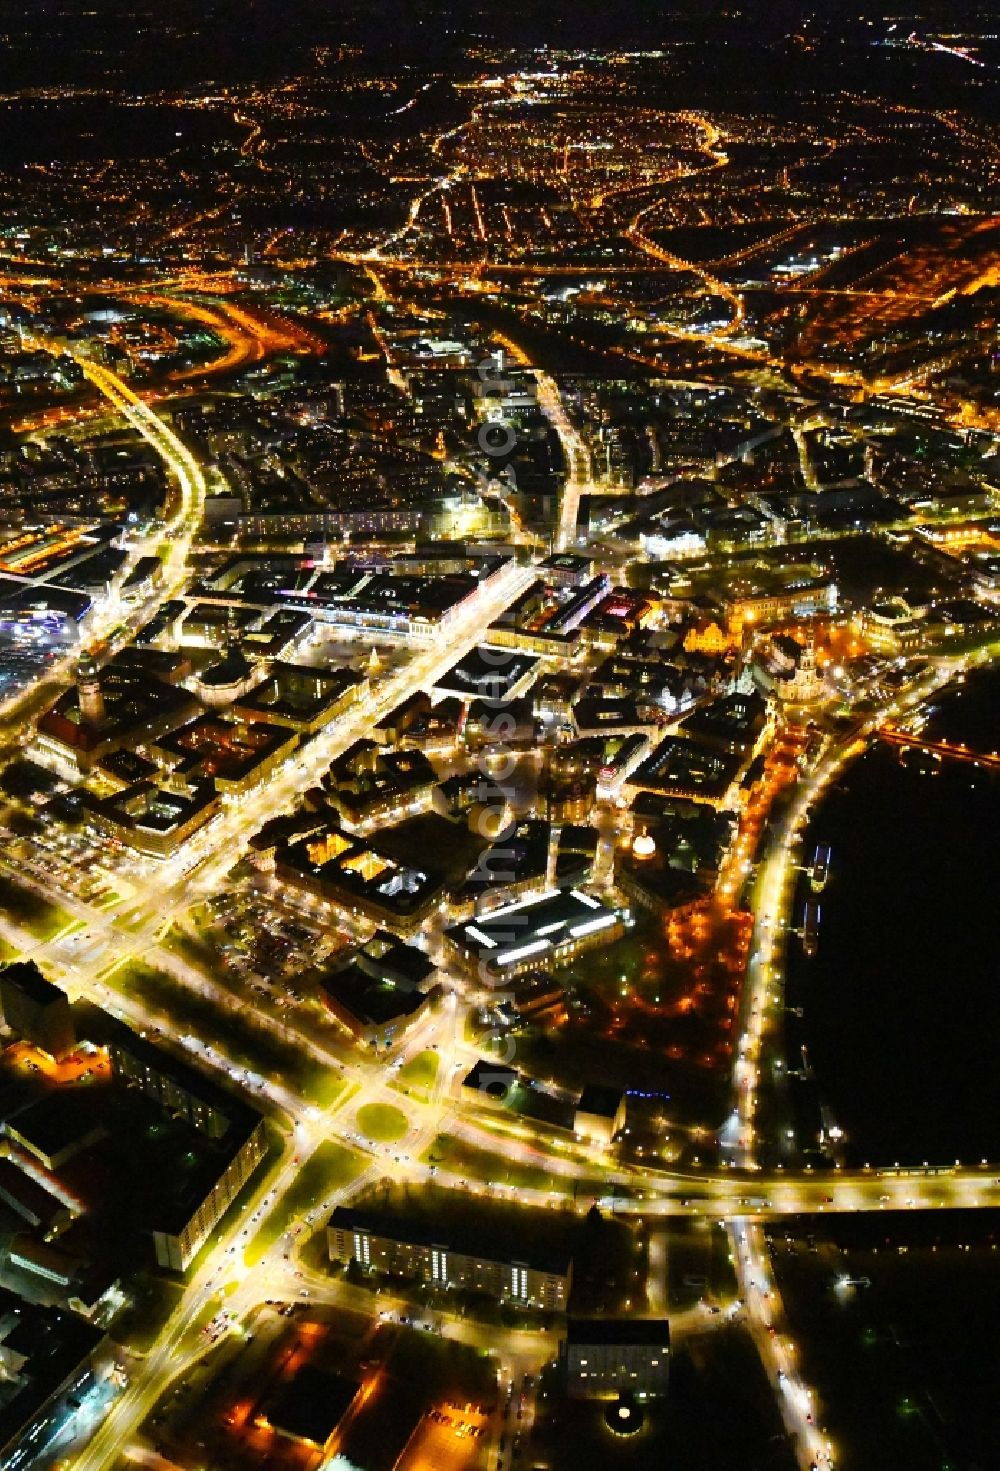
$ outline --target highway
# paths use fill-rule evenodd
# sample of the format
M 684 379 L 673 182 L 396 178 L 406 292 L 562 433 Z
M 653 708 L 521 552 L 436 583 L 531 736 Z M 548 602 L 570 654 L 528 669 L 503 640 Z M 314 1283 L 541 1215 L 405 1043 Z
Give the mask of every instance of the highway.
M 767 1025 L 777 1023 L 782 993 L 780 968 L 796 877 L 796 836 L 811 807 L 856 743 L 843 748 L 825 749 L 799 788 L 793 809 L 772 835 L 755 883 L 751 905 L 755 917 L 751 954 L 741 1000 L 741 1036 L 734 1064 L 735 1115 L 737 1127 L 733 1161 L 751 1175 L 756 1165 L 755 1115 L 760 1072 L 762 1039 Z M 757 1208 L 764 1200 L 775 1209 L 781 1201 L 809 1200 L 809 1191 L 802 1186 L 775 1192 L 772 1182 L 742 1197 L 743 1205 L 729 1219 L 730 1244 L 748 1322 L 763 1364 L 774 1386 L 786 1431 L 803 1468 L 833 1465 L 833 1446 L 816 1425 L 811 1390 L 799 1380 L 781 1334 L 781 1305 Z M 860 1200 L 862 1191 L 834 1196 L 830 1181 L 824 1178 L 812 1209 L 828 1208 L 837 1200 Z
M 201 521 L 206 491 L 204 472 L 197 460 L 163 420 L 119 376 L 76 351 L 74 356 L 85 375 L 162 458 L 176 485 L 178 496 L 178 504 L 163 526 L 150 533 L 149 538 L 134 552 L 134 556 L 147 555 L 154 545 L 166 543 L 164 570 L 168 590 L 162 597 L 170 596 L 185 575 L 192 542 Z
M 78 349 L 59 346 L 42 339 L 33 344 L 50 351 L 70 351 L 88 379 L 162 459 L 173 482 L 176 501 L 164 522 L 154 524 L 146 535 L 130 542 L 123 577 L 144 557 L 161 554 L 163 562 L 162 584 L 138 605 L 126 611 L 115 592 L 95 602 L 87 619 L 87 644 L 101 644 L 120 627 L 114 646 L 122 646 L 185 582 L 191 546 L 202 519 L 206 487 L 204 472 L 194 456 L 159 416 L 113 372 L 89 359 Z M 40 686 L 51 687 L 54 696 L 60 685 L 71 678 L 84 649 L 79 648 L 45 669 L 40 677 L 0 704 L 0 716 L 6 725 L 35 709 Z
M 479 1054 L 460 1040 L 466 1004 L 455 997 L 440 1045 L 438 1078 L 428 1101 L 402 1100 L 379 1059 L 318 1040 L 291 1024 L 308 1054 L 341 1070 L 345 1086 L 325 1110 L 272 1081 L 260 1087 L 260 1102 L 288 1122 L 280 1154 L 251 1189 L 239 1219 L 215 1235 L 157 1341 L 93 1439 L 71 1462 L 76 1471 L 102 1471 L 112 1465 L 169 1384 L 206 1350 L 200 1322 L 222 1288 L 241 1322 L 266 1297 L 295 1296 L 301 1268 L 285 1260 L 288 1227 L 262 1255 L 246 1261 L 257 1231 L 284 1208 L 285 1197 L 313 1152 L 327 1139 L 347 1140 L 365 1161 L 361 1175 L 322 1202 L 324 1212 L 387 1172 L 419 1182 L 432 1174 L 420 1157 L 445 1125 L 472 1145 L 526 1164 L 543 1164 L 557 1184 L 552 1190 L 501 1187 L 436 1168 L 439 1183 L 542 1205 L 569 1198 L 583 1212 L 593 1198 L 576 1199 L 574 1187 L 584 1172 L 598 1173 L 617 1194 L 598 1197 L 605 1207 L 656 1222 L 674 1216 L 727 1220 L 746 1316 L 803 1467 L 833 1465 L 833 1448 L 818 1425 L 813 1393 L 798 1379 L 763 1236 L 764 1221 L 801 1213 L 981 1208 L 1000 1206 L 1000 1167 L 987 1163 L 908 1170 L 819 1171 L 759 1170 L 754 1127 L 763 1043 L 782 1005 L 782 967 L 798 858 L 797 835 L 821 793 L 882 722 L 917 706 L 957 667 L 941 663 L 851 737 L 825 741 L 761 860 L 753 891 L 754 940 L 741 1009 L 728 1169 L 683 1172 L 609 1165 L 604 1150 L 537 1137 L 500 1137 L 457 1098 L 456 1073 Z M 12 871 L 12 877 L 57 900 L 88 927 L 81 942 L 68 935 L 39 944 L 9 923 L 0 924 L 1 935 L 76 993 L 116 1007 L 133 1026 L 148 1028 L 155 1020 L 141 997 L 108 990 L 118 964 L 140 957 L 223 1007 L 233 1001 L 210 976 L 162 945 L 160 936 L 197 899 L 218 891 L 255 834 L 272 816 L 289 811 L 336 757 L 416 690 L 431 688 L 451 664 L 482 640 L 484 629 L 533 581 L 534 569 L 510 563 L 479 587 L 440 641 L 412 653 L 402 666 L 372 684 L 357 705 L 296 750 L 265 786 L 232 802 L 173 858 L 130 875 L 127 932 L 118 927 L 122 905 L 102 910 L 65 893 L 43 875 Z M 185 585 L 191 544 L 202 513 L 206 480 L 196 460 L 158 415 L 113 373 L 81 356 L 87 378 L 156 450 L 170 470 L 177 495 L 167 520 L 133 554 L 164 544 L 163 599 Z M 567 416 L 554 380 L 537 373 L 539 400 L 564 445 L 571 494 L 587 488 L 586 449 Z M 371 1102 L 393 1102 L 408 1114 L 408 1133 L 392 1146 L 357 1138 L 356 1109 Z M 195 1043 L 201 1066 L 227 1074 L 236 1066 L 215 1036 Z M 559 545 L 575 536 L 576 512 L 568 495 L 560 509 Z M 101 629 L 121 617 L 110 607 L 98 611 Z M 279 1025 L 262 1010 L 257 1022 L 264 1027 Z
M 919 707 L 955 674 L 953 662 L 945 661 L 931 666 L 861 726 L 838 740 L 826 737 L 797 789 L 791 809 L 771 834 L 754 883 L 750 905 L 755 919 L 750 958 L 740 1006 L 740 1039 L 733 1068 L 733 1115 L 722 1136 L 723 1149 L 748 1178 L 756 1177 L 757 1187 L 740 1194 L 733 1209 L 731 1193 L 720 1216 L 728 1219 L 732 1251 L 749 1324 L 766 1370 L 775 1386 L 785 1425 L 803 1468 L 834 1466 L 834 1451 L 828 1436 L 818 1426 L 814 1393 L 801 1381 L 793 1360 L 761 1222 L 764 1213 L 936 1208 L 967 1208 L 1000 1200 L 997 1179 L 985 1162 L 976 1170 L 909 1172 L 902 1176 L 881 1171 L 819 1173 L 814 1179 L 760 1173 L 756 1156 L 755 1118 L 765 1036 L 779 1026 L 784 1000 L 784 959 L 795 892 L 801 834 L 813 808 L 847 763 L 861 753 L 882 720 Z
M 132 945 L 114 930 L 113 918 L 62 894 L 72 913 L 85 918 L 100 942 L 72 961 L 57 940 L 40 946 L 8 924 L 1 927 L 18 949 L 39 959 L 48 971 L 106 1006 L 110 999 L 102 976 L 111 942 L 116 963 L 138 953 L 176 975 L 182 963 L 150 944 L 150 933 L 192 902 L 192 888 L 205 894 L 219 887 L 255 832 L 273 815 L 291 807 L 300 793 L 317 780 L 331 760 L 416 689 L 432 686 L 448 667 L 481 639 L 484 628 L 532 581 L 532 571 L 510 564 L 476 590 L 443 644 L 419 651 L 397 672 L 380 681 L 358 707 L 294 753 L 265 788 L 225 810 L 208 837 L 189 845 L 179 858 L 161 865 L 146 884 L 139 909 L 131 906 L 130 927 L 142 919 Z M 192 1327 L 228 1273 L 241 1277 L 243 1268 L 230 1259 L 242 1244 L 239 1223 L 216 1237 L 153 1349 L 93 1440 L 73 1464 L 88 1471 L 110 1465 L 195 1347 Z M 292 1117 L 294 1130 L 277 1165 L 254 1190 L 246 1209 L 260 1211 L 262 1222 L 280 1203 L 305 1162 L 323 1140 L 348 1131 L 337 1127 L 338 1114 L 350 1103 L 352 1116 L 365 1102 L 384 1101 L 388 1094 L 381 1062 L 360 1061 L 353 1071 L 357 1087 L 343 1090 L 333 1108 L 322 1113 L 271 1084 L 265 1089 L 271 1102 Z M 203 483 L 186 451 L 171 444 L 154 414 L 111 382 L 100 386 L 161 450 L 173 454 L 182 495 L 177 524 L 190 515 Z M 414 1159 L 436 1137 L 447 1100 L 442 1089 L 434 1105 L 417 1111 L 422 1116 L 401 1147 Z M 290 1292 L 289 1275 L 272 1260 L 254 1264 L 253 1278 L 238 1300 L 241 1311 L 249 1311 L 263 1296 L 261 1266 L 277 1274 Z M 134 1026 L 150 1026 L 151 1016 L 140 1000 L 115 993 L 114 1004 Z M 227 1069 L 228 1062 L 213 1037 L 201 1051 L 202 1063 Z M 384 1172 L 386 1150 L 380 1149 L 368 1170 L 376 1176 Z M 174 556 L 178 573 L 187 557 L 184 542 Z M 368 1173 L 350 1187 L 357 1190 Z M 441 1077 L 451 1078 L 450 1064 Z

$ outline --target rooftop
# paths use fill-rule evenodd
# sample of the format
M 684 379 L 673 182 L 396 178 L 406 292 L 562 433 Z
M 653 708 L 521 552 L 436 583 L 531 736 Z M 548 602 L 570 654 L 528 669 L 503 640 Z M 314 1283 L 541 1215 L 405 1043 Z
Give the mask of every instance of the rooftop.
M 0 1380 L 0 1456 L 7 1465 L 6 1453 L 25 1427 L 40 1413 L 48 1400 L 64 1383 L 77 1366 L 88 1360 L 106 1338 L 104 1332 L 73 1313 L 33 1304 L 0 1287 L 0 1352 L 21 1365 Z
M 455 1228 L 455 1217 L 442 1220 L 440 1232 L 436 1228 L 436 1220 L 432 1220 L 429 1229 L 426 1216 L 423 1225 L 403 1220 L 393 1212 L 365 1208 L 338 1207 L 332 1214 L 329 1223 L 330 1228 L 348 1231 L 365 1230 L 389 1239 L 412 1244 L 436 1247 L 479 1257 L 483 1260 L 503 1263 L 512 1262 L 539 1271 L 563 1275 L 569 1271 L 573 1256 L 568 1246 L 560 1247 L 553 1243 L 530 1243 L 520 1236 L 516 1249 L 506 1250 L 509 1243 L 491 1235 L 488 1240 L 475 1240 Z
M 647 1345 L 668 1351 L 670 1338 L 668 1319 L 626 1319 L 604 1318 L 595 1319 L 569 1318 L 567 1322 L 566 1340 L 568 1344 L 605 1345 Z
M 491 968 L 502 969 L 530 956 L 542 965 L 559 945 L 607 930 L 620 922 L 620 914 L 578 889 L 563 890 L 557 889 L 508 905 L 449 929 L 445 936 L 464 951 L 478 953 Z
M 356 1397 L 359 1386 L 355 1382 L 306 1364 L 283 1386 L 267 1411 L 268 1420 L 276 1429 L 290 1436 L 323 1447 Z
M 345 965 L 324 974 L 320 981 L 321 988 L 326 995 L 345 1008 L 363 1024 L 381 1026 L 395 1019 L 408 1017 L 419 1008 L 424 1000 L 425 993 L 415 987 L 402 985 L 388 977 L 374 977 L 353 958 Z
M 66 993 L 43 975 L 34 961 L 20 961 L 8 964 L 0 971 L 0 985 L 14 985 L 25 996 L 37 1005 L 47 1006 L 66 998 Z
M 595 1084 L 588 1084 L 583 1090 L 577 1107 L 579 1111 L 596 1116 L 613 1119 L 621 1105 L 624 1095 L 622 1091 L 614 1088 Z

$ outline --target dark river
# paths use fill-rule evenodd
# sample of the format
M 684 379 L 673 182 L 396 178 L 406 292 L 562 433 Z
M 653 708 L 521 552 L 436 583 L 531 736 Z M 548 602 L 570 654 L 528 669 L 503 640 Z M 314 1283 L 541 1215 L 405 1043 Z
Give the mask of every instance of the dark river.
M 817 1085 L 811 1089 L 814 1134 L 818 1100 L 826 1104 L 847 1136 L 849 1162 L 878 1164 L 969 1161 L 1000 1158 L 1000 856 L 1000 777 L 959 762 L 934 763 L 877 744 L 853 766 L 814 817 L 802 851 L 809 862 L 818 841 L 832 845 L 831 875 L 823 892 L 817 954 L 809 959 L 793 937 L 789 958 L 788 1004 L 804 1012 L 788 1018 L 788 1064 L 796 1067 L 804 1041 Z M 989 750 L 1000 743 L 1000 681 L 990 675 L 969 683 L 957 698 L 945 699 L 930 731 Z M 810 893 L 803 879 L 795 919 Z

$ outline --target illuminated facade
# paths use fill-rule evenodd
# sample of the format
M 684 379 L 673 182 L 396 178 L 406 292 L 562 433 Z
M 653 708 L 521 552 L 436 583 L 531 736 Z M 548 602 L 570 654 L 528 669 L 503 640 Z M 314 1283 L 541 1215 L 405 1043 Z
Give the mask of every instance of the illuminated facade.
M 571 1398 L 606 1398 L 625 1393 L 641 1398 L 661 1396 L 667 1391 L 670 1348 L 669 1322 L 665 1319 L 636 1320 L 614 1319 L 589 1320 L 572 1318 L 567 1323 L 567 1335 L 561 1346 L 561 1360 L 566 1379 L 567 1392 Z
M 569 1256 L 543 1259 L 537 1254 L 530 1260 L 498 1260 L 485 1254 L 462 1251 L 442 1241 L 432 1241 L 415 1233 L 397 1234 L 388 1221 L 360 1210 L 337 1208 L 327 1226 L 329 1260 L 346 1263 L 355 1259 L 364 1269 L 391 1276 L 414 1277 L 440 1289 L 457 1288 L 548 1311 L 565 1311 L 572 1277 L 572 1263 Z

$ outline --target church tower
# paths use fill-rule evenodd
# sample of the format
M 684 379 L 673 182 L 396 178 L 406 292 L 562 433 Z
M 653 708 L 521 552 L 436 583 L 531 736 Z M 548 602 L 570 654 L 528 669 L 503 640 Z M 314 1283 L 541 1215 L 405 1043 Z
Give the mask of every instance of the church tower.
M 817 665 L 814 638 L 811 631 L 801 654 L 798 667 L 793 676 L 787 683 L 783 693 L 786 702 L 795 705 L 808 705 L 822 699 L 826 692 L 822 674 Z
M 100 679 L 100 671 L 92 656 L 86 653 L 81 660 L 78 668 L 77 681 L 78 698 L 81 720 L 90 727 L 98 729 L 104 724 L 106 715 Z

